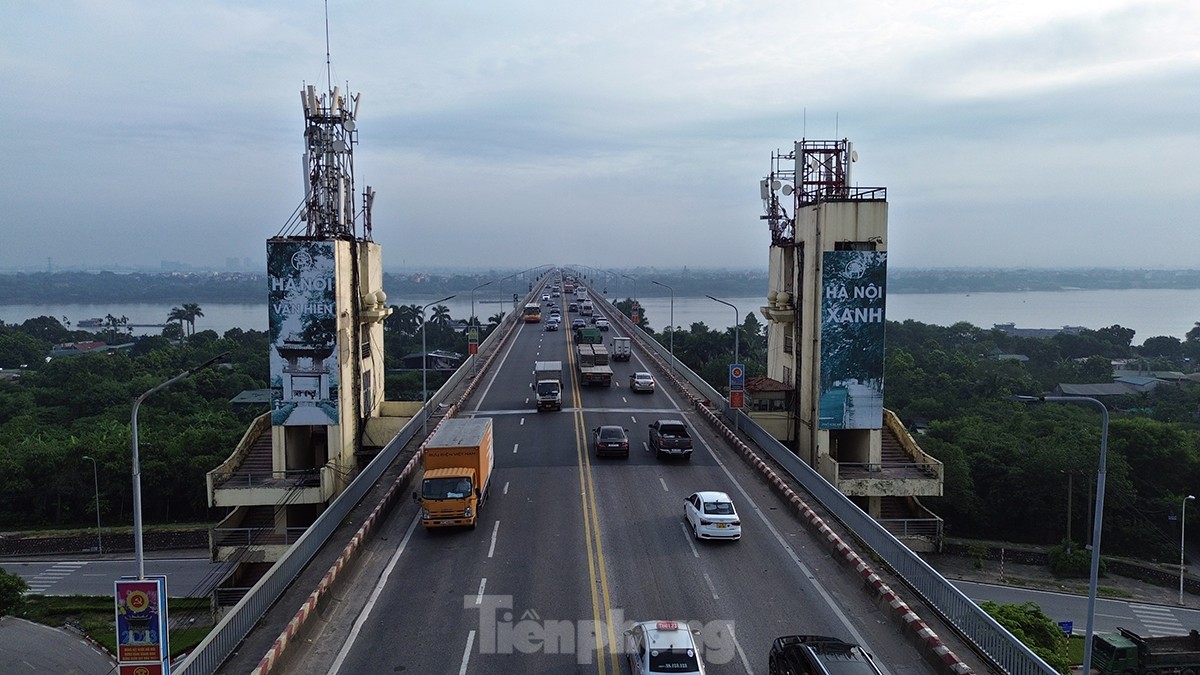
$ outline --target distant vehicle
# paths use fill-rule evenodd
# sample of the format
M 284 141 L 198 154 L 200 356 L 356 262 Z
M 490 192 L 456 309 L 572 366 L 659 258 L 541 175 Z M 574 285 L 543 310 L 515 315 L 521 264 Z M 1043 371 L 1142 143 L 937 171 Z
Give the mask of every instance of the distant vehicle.
M 576 318 L 572 320 L 571 325 L 572 329 L 579 329 L 584 328 L 587 324 L 582 318 Z
M 627 430 L 619 426 L 613 425 L 605 425 L 593 429 L 593 446 L 597 457 L 612 454 L 620 455 L 625 457 L 629 457 L 629 442 Z
M 552 297 L 556 298 L 561 297 L 561 293 L 559 291 L 555 290 L 552 293 Z
M 812 635 L 793 635 L 775 638 L 769 656 L 769 675 L 882 675 L 871 656 L 859 646 L 831 637 Z
M 537 303 L 529 303 L 524 306 L 523 315 L 524 321 L 527 323 L 541 323 L 541 306 Z
M 681 456 L 685 459 L 690 459 L 693 449 L 693 443 L 685 424 L 681 420 L 663 419 L 654 422 L 649 425 L 648 448 L 656 453 L 656 457 L 661 458 L 665 456 Z
M 625 633 L 626 639 L 625 650 L 632 675 L 704 675 L 705 671 L 692 634 L 685 622 L 673 621 L 647 621 L 636 624 Z
M 562 366 L 561 361 L 535 361 L 533 384 L 535 394 L 537 410 L 561 410 Z
M 544 331 L 559 331 L 560 322 L 551 317 L 545 324 Z
M 608 320 L 603 318 L 599 318 L 594 322 L 597 328 L 602 331 L 608 331 L 610 328 L 610 324 Z
M 703 491 L 694 493 L 685 500 L 685 517 L 696 539 L 725 539 L 736 540 L 741 538 L 740 520 L 733 505 L 732 501 L 726 493 L 714 491 Z
M 570 302 L 568 305 L 567 311 L 570 312 L 577 312 L 578 310 L 578 303 L 574 302 Z
M 580 384 L 584 386 L 595 385 L 607 387 L 611 386 L 613 372 L 609 363 L 607 349 L 601 344 L 582 343 L 576 346 L 577 357 L 576 362 Z
M 580 308 L 580 313 L 584 316 L 592 316 L 594 309 L 593 303 L 589 300 L 581 300 L 579 304 Z
M 541 298 L 543 302 L 544 301 L 550 301 L 550 299 L 551 299 L 549 294 L 543 294 Z
M 631 391 L 638 392 L 645 392 L 654 393 L 656 386 L 655 380 L 650 372 L 640 371 L 630 375 L 630 380 L 629 387 Z
M 613 361 L 629 361 L 631 357 L 631 339 L 628 337 L 613 337 L 611 341 L 611 357 Z

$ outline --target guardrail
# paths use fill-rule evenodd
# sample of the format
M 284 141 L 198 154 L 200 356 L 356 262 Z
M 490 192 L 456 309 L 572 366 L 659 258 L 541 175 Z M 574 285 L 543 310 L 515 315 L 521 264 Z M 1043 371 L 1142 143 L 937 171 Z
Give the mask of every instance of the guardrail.
M 731 423 L 736 419 L 737 428 L 759 448 L 773 459 L 836 519 L 852 532 L 854 537 L 875 553 L 964 638 L 976 646 L 984 656 L 1004 672 L 1016 675 L 1051 674 L 1057 672 L 985 612 L 882 525 L 870 517 L 818 473 L 738 409 L 730 408 L 723 395 L 671 355 L 668 349 L 640 330 L 624 315 L 618 312 L 617 319 L 625 333 L 664 362 L 668 370 L 685 380 L 700 393 L 711 407 Z
M 283 593 L 291 582 L 313 558 L 349 513 L 376 483 L 410 440 L 422 429 L 425 412 L 438 410 L 459 384 L 472 374 L 473 367 L 460 367 L 439 390 L 430 397 L 418 416 L 413 417 L 327 508 L 287 551 L 241 598 L 222 618 L 214 628 L 173 672 L 208 675 L 215 672 Z M 481 352 L 497 343 L 507 331 L 500 329 L 516 321 L 518 316 L 514 311 L 480 345 Z

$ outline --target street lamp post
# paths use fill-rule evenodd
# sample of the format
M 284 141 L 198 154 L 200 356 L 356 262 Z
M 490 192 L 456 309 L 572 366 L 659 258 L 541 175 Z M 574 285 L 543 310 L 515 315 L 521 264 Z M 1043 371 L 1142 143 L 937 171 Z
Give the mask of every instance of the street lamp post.
M 1181 515 L 1180 519 L 1181 523 L 1180 554 L 1180 569 L 1179 602 L 1180 606 L 1184 604 L 1184 585 L 1185 563 L 1184 549 L 1185 541 L 1184 537 L 1186 525 L 1186 505 L 1188 501 L 1196 498 L 1192 495 L 1188 495 L 1182 500 Z
M 134 402 L 131 415 L 131 439 L 134 528 L 134 543 L 137 572 L 139 581 L 145 579 L 143 547 L 141 492 L 138 429 L 138 411 L 141 404 L 153 394 L 191 375 L 215 364 L 228 356 L 230 352 L 224 352 L 194 368 L 186 370 L 143 393 Z
M 735 312 L 734 337 L 734 363 L 739 363 L 739 343 L 740 313 L 737 307 L 733 304 L 710 295 L 706 295 L 706 297 L 717 302 L 733 308 Z M 735 422 L 735 431 L 740 431 L 739 427 L 740 421 L 738 415 L 738 411 L 734 410 L 733 415 Z
M 1084 646 L 1084 659 L 1082 672 L 1091 673 L 1096 604 L 1097 598 L 1101 539 L 1105 493 L 1107 445 L 1109 417 L 1107 409 L 1101 401 L 1092 397 L 1080 396 L 1013 396 L 1012 399 L 1024 402 L 1044 402 L 1086 404 L 1095 406 L 1101 412 L 1101 442 L 1096 486 L 1093 529 L 1086 631 Z
M 651 283 L 667 288 L 670 292 L 670 347 L 669 347 L 672 358 L 672 371 L 675 367 L 673 348 L 673 338 L 675 325 L 673 315 L 673 302 L 674 296 L 672 287 L 668 285 L 651 279 Z
M 488 281 L 471 289 L 471 320 L 475 321 L 475 326 L 476 334 L 478 337 L 480 323 L 475 313 L 475 306 L 474 295 L 475 291 L 491 284 L 493 281 Z M 472 364 L 472 372 L 477 374 L 477 354 L 471 354 Z M 467 329 L 470 330 L 470 323 Z
M 422 324 L 422 387 L 423 393 L 423 418 L 422 435 L 427 434 L 427 428 L 429 416 L 428 405 L 427 374 L 427 357 L 426 328 L 427 322 L 425 316 L 425 311 L 430 307 L 447 301 L 457 296 L 453 295 L 442 299 L 434 301 L 423 306 L 420 313 Z
M 82 459 L 93 462 L 95 494 L 95 503 L 97 522 L 97 532 L 98 552 L 99 556 L 103 554 L 102 541 L 102 535 L 100 515 L 99 490 L 98 487 L 98 474 L 97 463 L 95 459 L 89 456 L 83 456 Z

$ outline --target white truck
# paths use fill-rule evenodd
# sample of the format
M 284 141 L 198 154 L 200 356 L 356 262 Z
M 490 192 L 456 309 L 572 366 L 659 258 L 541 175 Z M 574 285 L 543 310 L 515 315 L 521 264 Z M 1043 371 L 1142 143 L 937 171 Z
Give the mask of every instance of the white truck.
M 629 361 L 631 358 L 631 339 L 628 337 L 613 337 L 611 343 L 610 359 L 614 361 Z
M 593 303 L 589 300 L 584 299 L 579 304 L 579 313 L 583 316 L 592 316 L 594 312 L 594 307 Z
M 536 407 L 539 412 L 543 410 L 552 410 L 561 411 L 562 407 L 562 365 L 561 361 L 535 361 L 534 380 L 532 386 L 535 392 Z

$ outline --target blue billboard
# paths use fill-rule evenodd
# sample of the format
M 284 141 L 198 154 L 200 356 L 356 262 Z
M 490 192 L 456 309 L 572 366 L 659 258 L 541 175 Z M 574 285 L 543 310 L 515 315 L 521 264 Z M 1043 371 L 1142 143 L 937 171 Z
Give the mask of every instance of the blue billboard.
M 825 251 L 822 260 L 821 341 L 820 372 L 819 429 L 874 429 L 883 427 L 883 407 L 886 277 L 886 252 L 870 251 Z

